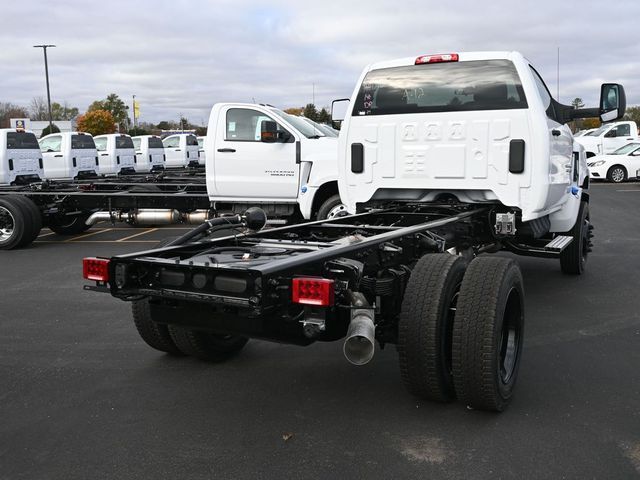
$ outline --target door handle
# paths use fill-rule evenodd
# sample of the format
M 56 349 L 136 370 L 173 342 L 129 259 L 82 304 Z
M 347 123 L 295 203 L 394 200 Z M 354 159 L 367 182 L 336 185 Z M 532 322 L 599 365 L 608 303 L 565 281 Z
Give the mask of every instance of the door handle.
M 57 155 L 53 155 L 55 156 L 53 157 L 60 158 L 64 156 L 61 154 Z
M 555 136 L 560 136 L 561 134 L 560 130 L 554 129 L 552 131 L 552 135 Z
M 232 153 L 236 152 L 236 150 L 231 148 L 220 148 L 222 149 L 217 149 L 218 152 L 223 152 Z
M 101 156 L 107 156 L 110 154 L 104 153 L 102 153 Z
M 181 149 L 175 149 L 176 153 L 177 152 L 181 151 Z
M 629 138 L 625 139 L 627 140 L 633 140 L 633 137 Z

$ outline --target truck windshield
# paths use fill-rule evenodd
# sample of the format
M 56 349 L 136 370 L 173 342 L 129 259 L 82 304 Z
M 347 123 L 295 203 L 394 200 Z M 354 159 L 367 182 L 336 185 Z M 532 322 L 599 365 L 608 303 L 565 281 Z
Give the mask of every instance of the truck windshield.
M 283 118 L 288 122 L 297 130 L 301 133 L 307 138 L 317 138 L 321 136 L 325 136 L 323 132 L 320 131 L 312 125 L 308 123 L 305 119 L 286 113 L 278 109 L 271 109 L 276 113 Z
M 92 136 L 88 135 L 72 135 L 71 142 L 71 149 L 96 149 L 95 144 Z
M 527 108 L 527 103 L 519 76 L 512 62 L 508 60 L 483 60 L 417 65 L 379 69 L 370 71 L 363 80 L 353 108 L 353 116 L 440 112 L 519 109 Z
M 587 135 L 592 136 L 596 136 L 596 137 L 601 135 L 605 132 L 610 128 L 610 125 L 604 125 Z
M 116 139 L 116 149 L 127 149 L 134 148 L 134 144 L 130 136 L 117 136 Z
M 7 149 L 40 149 L 36 136 L 32 133 L 28 132 L 7 132 Z
M 640 147 L 640 143 L 630 143 L 612 152 L 613 155 L 624 155 L 628 154 L 632 152 Z

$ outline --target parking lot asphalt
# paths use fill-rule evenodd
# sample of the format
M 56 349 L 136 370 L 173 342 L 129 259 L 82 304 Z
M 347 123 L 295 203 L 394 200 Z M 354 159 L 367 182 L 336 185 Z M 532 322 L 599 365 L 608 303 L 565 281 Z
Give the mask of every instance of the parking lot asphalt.
M 144 249 L 176 230 L 100 226 L 73 238 L 56 236 L 45 229 L 32 248 L 0 252 L 0 479 L 225 478 L 327 478 L 487 479 L 510 478 L 553 479 L 627 479 L 640 477 L 640 183 L 619 185 L 597 184 L 592 188 L 591 215 L 596 235 L 586 274 L 580 277 L 562 276 L 557 261 L 519 257 L 526 288 L 526 321 L 524 354 L 514 401 L 503 415 L 473 411 L 458 403 L 444 405 L 415 400 L 401 385 L 395 347 L 378 350 L 370 365 L 355 368 L 343 358 L 341 342 L 300 347 L 251 341 L 240 355 L 224 364 L 208 364 L 189 358 L 174 358 L 149 349 L 136 334 L 127 304 L 107 295 L 82 291 L 81 258 L 93 255 L 107 256 Z

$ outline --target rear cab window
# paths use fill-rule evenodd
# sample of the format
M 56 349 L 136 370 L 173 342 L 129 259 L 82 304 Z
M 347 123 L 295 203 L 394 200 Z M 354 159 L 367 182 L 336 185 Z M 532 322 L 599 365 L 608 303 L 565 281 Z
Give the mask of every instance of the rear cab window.
M 7 132 L 7 149 L 40 149 L 40 146 L 36 137 L 33 133 L 29 132 Z
M 455 112 L 486 110 L 526 109 L 528 105 L 519 76 L 513 63 L 505 59 L 495 59 L 415 65 L 372 70 L 365 76 L 356 99 L 353 110 L 353 116 L 405 114 L 412 113 Z
M 97 151 L 106 151 L 107 149 L 107 138 L 95 138 L 94 141 L 95 146 Z
M 132 149 L 134 148 L 134 144 L 132 139 L 128 136 L 116 136 L 116 149 Z
M 186 137 L 186 145 L 189 146 L 198 146 L 198 142 L 197 137 L 191 135 Z
M 160 138 L 156 137 L 150 137 L 148 141 L 148 148 L 158 148 L 163 149 L 164 145 Z
M 92 136 L 88 135 L 72 135 L 71 140 L 71 149 L 95 149 L 96 147 Z

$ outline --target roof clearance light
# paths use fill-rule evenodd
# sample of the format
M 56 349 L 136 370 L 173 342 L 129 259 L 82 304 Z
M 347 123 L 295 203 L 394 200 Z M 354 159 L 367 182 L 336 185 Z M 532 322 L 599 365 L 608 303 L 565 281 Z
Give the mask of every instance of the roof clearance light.
M 415 59 L 415 65 L 424 64 L 435 63 L 452 62 L 456 62 L 460 59 L 457 53 L 453 53 L 451 54 L 424 55 L 419 57 Z
M 109 267 L 110 259 L 102 259 L 94 257 L 87 257 L 83 259 L 83 277 L 88 280 L 92 280 L 100 282 L 109 282 Z
M 330 306 L 334 304 L 334 280 L 331 279 L 307 277 L 308 278 L 294 278 L 292 281 L 292 302 L 302 304 L 318 306 Z

